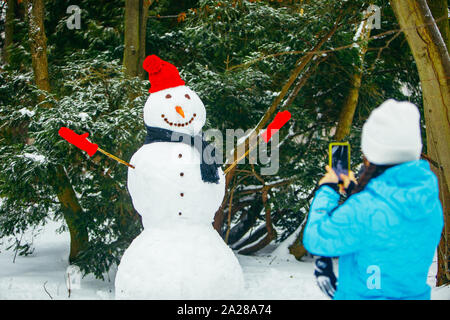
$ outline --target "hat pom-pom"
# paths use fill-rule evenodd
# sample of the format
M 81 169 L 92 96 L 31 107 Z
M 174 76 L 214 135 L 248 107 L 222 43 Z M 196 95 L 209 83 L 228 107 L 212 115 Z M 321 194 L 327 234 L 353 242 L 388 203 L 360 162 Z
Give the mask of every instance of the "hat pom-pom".
M 159 56 L 154 55 L 150 55 L 145 59 L 143 63 L 143 67 L 149 74 L 153 74 L 157 73 L 161 71 L 162 65 L 163 60 L 158 57 Z

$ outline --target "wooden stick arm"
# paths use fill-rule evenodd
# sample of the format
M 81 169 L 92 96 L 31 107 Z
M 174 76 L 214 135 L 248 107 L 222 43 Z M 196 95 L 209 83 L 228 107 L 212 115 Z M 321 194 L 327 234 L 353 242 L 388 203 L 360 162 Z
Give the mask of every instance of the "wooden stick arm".
M 134 169 L 136 168 L 132 165 L 113 155 L 107 152 L 100 148 L 98 148 L 98 152 L 99 151 L 109 157 L 129 167 Z

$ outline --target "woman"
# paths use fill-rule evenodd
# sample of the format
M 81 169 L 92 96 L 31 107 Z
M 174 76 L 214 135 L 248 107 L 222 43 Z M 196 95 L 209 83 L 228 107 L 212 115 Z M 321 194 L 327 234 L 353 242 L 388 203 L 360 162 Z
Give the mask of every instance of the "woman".
M 372 112 L 363 127 L 361 147 L 366 160 L 366 169 L 349 197 L 343 204 L 339 206 L 338 178 L 332 169 L 327 166 L 327 174 L 319 181 L 320 186 L 311 205 L 310 211 L 303 238 L 304 247 L 312 254 L 327 257 L 339 257 L 339 279 L 334 299 L 430 299 L 431 288 L 426 283 L 428 271 L 438 244 L 443 226 L 443 216 L 442 209 L 438 196 L 438 187 L 437 180 L 426 161 L 419 160 L 422 147 L 420 128 L 420 115 L 417 107 L 410 103 L 388 100 Z M 341 175 L 345 188 L 356 182 L 352 173 L 347 176 Z

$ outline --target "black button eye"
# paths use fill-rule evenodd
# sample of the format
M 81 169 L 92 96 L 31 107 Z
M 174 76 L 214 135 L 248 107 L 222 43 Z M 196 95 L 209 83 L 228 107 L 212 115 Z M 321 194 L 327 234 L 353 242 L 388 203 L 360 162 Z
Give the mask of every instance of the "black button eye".
M 191 99 L 189 95 L 190 94 L 185 94 L 185 96 L 187 99 Z
M 170 99 L 172 96 L 169 94 L 168 93 L 165 97 L 166 99 Z

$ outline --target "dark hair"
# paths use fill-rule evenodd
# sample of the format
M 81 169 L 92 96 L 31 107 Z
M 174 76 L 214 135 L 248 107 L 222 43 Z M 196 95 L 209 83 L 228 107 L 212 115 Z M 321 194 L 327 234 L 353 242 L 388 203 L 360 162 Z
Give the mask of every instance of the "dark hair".
M 394 166 L 395 165 L 378 165 L 371 163 L 370 162 L 369 166 L 365 166 L 363 171 L 361 175 L 358 180 L 358 184 L 355 187 L 351 194 L 353 195 L 354 194 L 359 192 L 363 190 L 370 181 L 370 180 L 375 178 L 379 176 L 383 173 L 388 169 Z

